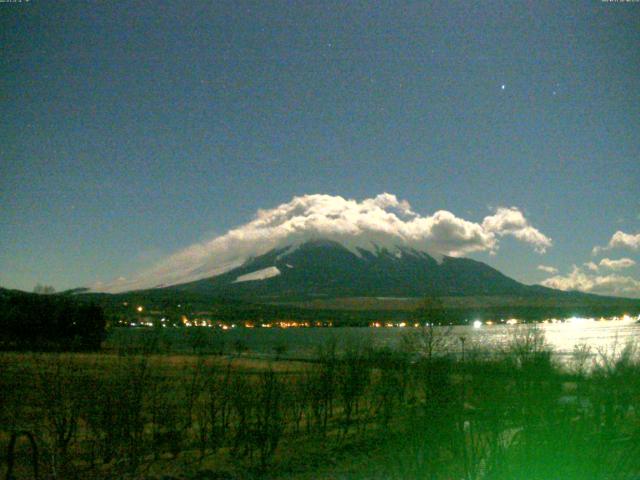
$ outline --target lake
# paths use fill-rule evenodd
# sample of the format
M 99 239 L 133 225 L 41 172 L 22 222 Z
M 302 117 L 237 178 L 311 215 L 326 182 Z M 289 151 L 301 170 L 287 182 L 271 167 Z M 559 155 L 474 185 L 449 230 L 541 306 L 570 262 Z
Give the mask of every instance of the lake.
M 224 344 L 224 349 L 228 354 L 242 350 L 247 355 L 271 356 L 278 351 L 282 357 L 297 358 L 310 358 L 315 356 L 320 346 L 335 342 L 339 350 L 349 345 L 398 348 L 407 336 L 418 335 L 421 329 L 408 327 L 374 328 L 351 327 L 331 328 L 237 328 L 224 331 L 217 329 L 187 327 L 161 329 L 160 334 L 173 352 L 189 352 L 195 332 L 204 339 L 204 345 L 209 346 Z M 524 334 L 531 329 L 538 329 L 544 336 L 546 343 L 554 350 L 556 357 L 562 360 L 571 355 L 576 347 L 583 345 L 590 347 L 592 355 L 596 356 L 600 353 L 618 354 L 629 342 L 636 342 L 640 335 L 640 325 L 637 318 L 597 321 L 592 319 L 574 318 L 555 322 L 511 325 L 505 324 L 483 324 L 443 327 L 434 327 L 435 333 L 450 352 L 461 353 L 463 342 L 467 352 L 478 348 L 491 351 L 508 346 L 516 336 Z M 114 331 L 106 343 L 112 347 L 141 342 L 153 332 L 147 328 L 125 328 Z
M 496 324 L 492 325 L 469 325 L 446 327 L 434 327 L 438 335 L 446 338 L 451 349 L 456 351 L 461 349 L 460 337 L 463 337 L 468 348 L 474 345 L 495 347 L 506 346 L 514 336 L 532 328 L 537 328 L 543 333 L 548 344 L 559 354 L 573 353 L 574 347 L 584 344 L 590 346 L 593 352 L 619 350 L 630 341 L 636 341 L 640 334 L 640 325 L 635 317 L 622 320 L 597 321 L 590 319 L 576 318 L 568 319 L 562 322 L 519 325 Z M 240 342 L 253 353 L 273 353 L 275 348 L 281 346 L 285 348 L 288 356 L 305 356 L 315 352 L 316 348 L 331 341 L 336 341 L 340 347 L 354 342 L 362 345 L 398 347 L 404 336 L 420 331 L 415 328 L 372 328 L 343 327 L 339 328 L 256 328 L 252 329 L 238 328 L 216 333 L 216 337 L 223 339 L 227 347 Z

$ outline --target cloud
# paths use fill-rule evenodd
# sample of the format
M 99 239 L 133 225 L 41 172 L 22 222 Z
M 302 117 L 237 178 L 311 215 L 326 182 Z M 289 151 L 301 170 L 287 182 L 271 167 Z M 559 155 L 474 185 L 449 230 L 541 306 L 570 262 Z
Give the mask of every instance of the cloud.
M 520 210 L 514 207 L 509 208 L 499 207 L 495 215 L 486 217 L 483 221 L 482 226 L 486 231 L 495 233 L 500 236 L 511 235 L 519 240 L 534 245 L 535 249 L 538 253 L 544 253 L 546 249 L 552 246 L 552 240 L 530 225 Z
M 634 234 L 629 234 L 619 230 L 614 233 L 606 246 L 597 246 L 593 248 L 592 255 L 596 255 L 600 252 L 617 248 L 624 248 L 634 250 L 640 250 L 640 233 Z
M 600 267 L 607 268 L 613 270 L 618 270 L 633 267 L 636 263 L 635 261 L 629 258 L 622 258 L 617 260 L 613 260 L 608 258 L 603 258 L 599 263 Z
M 601 275 L 590 274 L 585 272 L 578 267 L 574 265 L 571 273 L 564 276 L 558 275 L 544 280 L 541 284 L 547 287 L 563 290 L 576 290 L 584 292 L 606 295 L 623 296 L 636 298 L 640 297 L 640 281 L 628 276 L 622 276 L 617 274 Z
M 625 258 L 614 260 L 607 258 L 602 258 L 598 264 L 592 261 L 582 264 L 590 270 L 595 272 L 600 270 L 602 268 L 613 270 L 618 270 L 633 267 L 636 263 L 635 261 L 629 258 Z
M 538 270 L 546 272 L 551 274 L 555 274 L 558 273 L 558 269 L 554 267 L 550 266 L 542 265 L 538 265 L 537 268 Z
M 583 264 L 583 265 L 587 267 L 589 270 L 594 271 L 598 271 L 599 269 L 599 265 L 591 261 Z
M 356 253 L 361 249 L 408 247 L 430 252 L 434 256 L 446 255 L 460 256 L 473 252 L 483 251 L 496 252 L 501 237 L 510 236 L 533 246 L 540 254 L 553 244 L 551 240 L 532 226 L 517 208 L 498 208 L 494 214 L 477 223 L 457 217 L 451 212 L 440 210 L 429 216 L 422 216 L 412 211 L 410 204 L 389 193 L 384 193 L 373 198 L 358 201 L 341 197 L 320 194 L 295 197 L 289 202 L 268 210 L 259 210 L 253 220 L 224 234 L 186 248 L 157 263 L 154 267 L 125 282 L 115 282 L 99 287 L 104 291 L 122 291 L 182 283 L 218 275 L 239 266 L 249 258 L 263 254 L 275 248 L 294 246 L 308 240 L 321 238 L 340 242 Z

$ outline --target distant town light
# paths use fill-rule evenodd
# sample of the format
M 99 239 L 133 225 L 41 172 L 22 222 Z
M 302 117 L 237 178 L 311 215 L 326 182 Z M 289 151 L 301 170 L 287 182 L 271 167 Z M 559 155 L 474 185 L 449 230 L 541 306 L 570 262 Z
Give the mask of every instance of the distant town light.
M 478 320 L 475 320 L 473 323 L 473 328 L 476 329 L 477 329 L 481 328 L 482 324 L 482 321 Z
M 139 306 L 135 309 L 139 312 L 142 312 L 143 310 L 143 306 Z
M 578 325 L 582 325 L 588 322 L 593 320 L 589 318 L 579 317 L 574 315 L 574 316 L 565 319 L 565 323 L 573 324 Z

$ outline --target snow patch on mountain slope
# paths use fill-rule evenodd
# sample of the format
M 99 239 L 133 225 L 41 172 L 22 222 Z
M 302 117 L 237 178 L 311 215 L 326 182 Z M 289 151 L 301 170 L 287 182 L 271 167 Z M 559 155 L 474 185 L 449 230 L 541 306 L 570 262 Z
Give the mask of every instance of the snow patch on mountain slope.
M 233 283 L 238 283 L 248 281 L 254 281 L 263 280 L 277 276 L 281 274 L 280 270 L 274 266 L 273 266 L 246 274 L 237 277 Z
M 360 258 L 365 250 L 377 255 L 383 248 L 393 255 L 402 247 L 402 254 L 416 252 L 420 255 L 429 255 L 437 260 L 445 255 L 462 256 L 472 252 L 484 251 L 495 252 L 502 237 L 509 236 L 531 245 L 541 254 L 552 245 L 552 240 L 532 226 L 519 209 L 499 207 L 494 214 L 477 222 L 466 220 L 442 209 L 428 216 L 423 216 L 413 211 L 409 203 L 391 194 L 384 193 L 375 197 L 359 201 L 331 195 L 304 195 L 271 209 L 258 211 L 254 220 L 207 241 L 195 244 L 169 256 L 150 268 L 127 279 L 122 278 L 109 283 L 95 283 L 91 290 L 111 293 L 150 288 L 159 285 L 169 286 L 212 277 L 227 272 L 253 257 L 257 257 L 275 249 L 288 248 L 280 255 L 284 257 L 308 241 L 325 240 L 340 243 Z

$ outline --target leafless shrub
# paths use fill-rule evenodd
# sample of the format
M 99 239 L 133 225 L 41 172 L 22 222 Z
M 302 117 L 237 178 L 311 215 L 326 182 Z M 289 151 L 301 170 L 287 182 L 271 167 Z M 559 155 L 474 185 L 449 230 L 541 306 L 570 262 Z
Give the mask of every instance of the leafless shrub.
M 338 392 L 342 403 L 343 416 L 342 421 L 342 432 L 343 436 L 347 434 L 351 425 L 358 413 L 360 401 L 364 394 L 370 379 L 369 363 L 368 359 L 360 345 L 354 344 L 349 344 L 338 363 L 336 372 Z
M 587 344 L 574 345 L 570 366 L 570 371 L 578 377 L 582 377 L 595 366 L 595 361 L 594 355 L 591 347 Z
M 260 375 L 258 383 L 258 394 L 256 398 L 255 413 L 256 411 L 255 419 L 252 430 L 253 440 L 258 451 L 261 470 L 265 470 L 277 447 L 284 430 L 285 424 L 285 418 L 283 410 L 283 386 L 282 382 L 278 376 L 271 368 Z
M 448 327 L 437 327 L 430 324 L 421 328 L 408 330 L 401 338 L 401 343 L 400 350 L 409 354 L 431 360 L 435 357 L 444 355 L 450 353 L 450 346 L 452 339 L 452 329 Z

